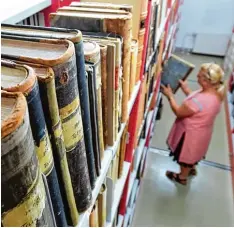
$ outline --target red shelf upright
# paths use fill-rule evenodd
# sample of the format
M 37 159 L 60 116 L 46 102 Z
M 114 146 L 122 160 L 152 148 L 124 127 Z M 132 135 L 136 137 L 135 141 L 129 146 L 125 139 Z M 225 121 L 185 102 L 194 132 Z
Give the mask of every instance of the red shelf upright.
M 129 140 L 127 146 L 126 144 L 125 158 L 124 160 L 128 162 L 132 163 L 133 153 L 135 143 L 135 139 L 137 136 L 138 130 L 137 132 L 136 125 L 137 127 L 138 111 L 140 102 L 140 98 L 142 91 L 142 84 L 141 84 L 137 97 L 133 106 L 132 110 L 130 114 L 128 130 L 129 134 Z M 128 175 L 124 188 L 123 193 L 121 197 L 119 209 L 119 214 L 124 215 L 126 212 L 126 203 L 128 192 L 129 179 L 130 177 L 131 170 L 130 168 Z

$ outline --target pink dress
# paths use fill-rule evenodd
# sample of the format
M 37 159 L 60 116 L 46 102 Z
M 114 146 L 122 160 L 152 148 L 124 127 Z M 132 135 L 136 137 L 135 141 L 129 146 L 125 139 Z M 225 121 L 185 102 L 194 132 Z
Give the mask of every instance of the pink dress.
M 179 158 L 178 162 L 189 164 L 194 164 L 202 159 L 205 155 L 208 149 L 212 134 L 215 119 L 221 108 L 221 102 L 216 95 L 212 94 L 207 94 L 201 93 L 200 94 L 201 90 L 197 90 L 188 96 L 183 102 L 187 104 L 194 112 L 192 116 L 185 118 L 177 119 L 173 125 L 168 137 L 167 141 L 168 145 L 172 152 L 174 152 L 182 137 L 184 134 L 184 139 Z

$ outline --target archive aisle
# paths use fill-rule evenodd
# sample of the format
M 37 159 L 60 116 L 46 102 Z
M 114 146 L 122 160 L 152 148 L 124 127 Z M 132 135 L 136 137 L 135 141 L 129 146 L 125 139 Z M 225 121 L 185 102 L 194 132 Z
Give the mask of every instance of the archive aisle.
M 133 1 L 111 1 L 99 0 L 96 4 L 89 1 L 71 2 L 69 6 L 55 7 L 51 6 L 52 11 L 45 10 L 45 21 L 50 22 L 50 27 L 15 24 L 1 24 L 2 38 L 1 42 L 2 54 L 1 66 L 2 100 L 2 226 L 130 226 L 144 169 L 149 143 L 161 103 L 160 80 L 163 63 L 171 55 L 178 21 L 179 0 L 142 0 L 140 5 Z

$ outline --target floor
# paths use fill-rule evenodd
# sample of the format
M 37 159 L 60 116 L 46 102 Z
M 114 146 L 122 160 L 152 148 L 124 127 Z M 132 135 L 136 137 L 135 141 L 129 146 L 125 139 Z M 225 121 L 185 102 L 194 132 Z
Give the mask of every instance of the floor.
M 168 156 L 167 147 L 165 141 L 175 118 L 168 104 L 167 100 L 164 100 L 164 107 L 162 119 L 156 123 L 154 134 L 151 141 L 151 148 L 148 152 L 145 174 L 142 180 L 141 188 L 138 197 L 134 216 L 132 226 L 217 226 L 234 226 L 234 215 L 233 196 L 227 138 L 226 132 L 224 107 L 216 120 L 212 139 L 205 161 L 199 164 L 198 169 L 198 176 L 192 179 L 186 187 L 175 184 L 168 180 L 165 176 L 165 172 L 169 169 L 177 172 L 179 168 Z M 194 90 L 199 88 L 196 82 L 196 77 L 200 64 L 206 62 L 215 62 L 222 65 L 222 59 L 206 56 L 193 55 L 189 54 L 185 54 L 180 56 L 196 65 L 195 69 L 188 79 L 189 86 Z M 182 92 L 178 91 L 176 98 L 178 102 L 182 102 L 184 96 Z

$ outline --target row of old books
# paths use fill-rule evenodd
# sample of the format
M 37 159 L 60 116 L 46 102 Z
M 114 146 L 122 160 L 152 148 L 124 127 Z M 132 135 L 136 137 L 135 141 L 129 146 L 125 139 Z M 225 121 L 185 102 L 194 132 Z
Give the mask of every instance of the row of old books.
M 135 70 L 136 72 L 136 81 L 140 80 L 142 77 L 142 71 L 141 73 L 142 65 L 142 59 L 144 47 L 144 41 L 146 30 L 146 22 L 148 6 L 148 0 L 137 0 L 139 1 L 133 0 L 95 0 L 95 3 L 93 2 L 94 0 L 82 0 L 79 2 L 80 3 L 76 2 L 71 3 L 70 7 L 74 7 L 93 8 L 106 8 L 118 10 L 123 10 L 128 12 L 132 14 L 132 37 L 133 41 L 137 46 L 136 50 L 137 54 L 137 60 L 136 58 L 137 64 L 136 69 L 134 68 L 130 68 Z M 109 3 L 111 2 L 112 4 Z
M 158 43 L 162 30 L 161 32 L 162 26 L 166 25 L 165 26 L 165 37 L 167 37 L 171 31 L 172 27 L 176 19 L 177 12 L 179 5 L 179 1 L 166 0 L 166 1 L 151 0 L 150 2 L 151 6 L 151 11 L 149 27 L 149 29 L 147 51 L 146 59 L 149 59 L 157 49 L 158 45 L 157 41 Z M 164 47 L 165 49 L 165 44 Z
M 62 9 L 51 15 L 51 23 L 58 27 L 72 27 L 77 29 L 69 29 L 6 25 L 2 25 L 2 70 L 1 76 L 2 90 L 13 94 L 22 93 L 26 99 L 29 115 L 27 128 L 29 133 L 26 138 L 35 145 L 34 163 L 23 156 L 21 160 L 6 156 L 5 173 L 10 172 L 15 161 L 20 168 L 28 161 L 25 172 L 18 174 L 21 178 L 17 186 L 15 173 L 5 179 L 3 196 L 14 196 L 16 186 L 23 190 L 17 195 L 15 200 L 2 210 L 5 220 L 1 222 L 5 226 L 18 226 L 31 224 L 42 225 L 39 220 L 43 220 L 47 225 L 54 226 L 41 217 L 42 210 L 47 204 L 44 196 L 37 192 L 32 192 L 34 185 L 40 178 L 42 172 L 46 178 L 57 226 L 78 225 L 78 214 L 88 209 L 92 201 L 92 190 L 95 186 L 95 182 L 100 173 L 102 160 L 106 146 L 112 146 L 116 139 L 121 123 L 127 120 L 128 102 L 132 89 L 136 83 L 136 67 L 137 41 L 132 41 L 131 26 L 131 13 L 124 10 L 102 9 L 94 13 L 87 9 L 88 15 L 74 6 L 75 11 L 68 9 Z M 119 150 L 114 161 L 112 174 L 115 181 L 121 174 L 121 169 L 124 159 L 124 144 Z M 6 139 L 6 144 L 3 150 L 8 156 L 11 151 L 6 150 L 12 144 L 11 137 L 8 133 L 2 140 Z M 38 158 L 40 168 L 36 177 L 31 174 L 29 168 L 35 170 Z M 15 148 L 19 148 L 22 143 L 28 146 L 29 142 L 23 139 L 15 142 Z M 29 177 L 31 182 L 23 183 Z M 16 220 L 11 220 L 12 216 L 17 216 Z M 29 206 L 30 202 L 37 213 Z M 23 148 L 26 152 L 31 148 Z M 86 30 L 81 33 L 79 29 Z M 29 190 L 33 195 L 29 196 Z M 42 199 L 39 203 L 39 195 Z M 120 171 L 115 167 L 120 167 Z
M 115 200 L 115 192 L 117 181 L 121 178 L 123 174 L 124 160 L 126 144 L 128 134 L 127 132 L 128 126 L 127 124 L 124 130 L 124 131 L 117 149 L 117 151 L 110 165 L 108 170 L 107 175 L 102 185 L 101 190 L 93 207 L 89 218 L 89 223 L 90 227 L 103 227 L 107 225 L 109 223 L 113 224 L 117 223 L 118 219 L 118 210 L 114 211 L 113 204 Z M 112 221 L 114 212 L 116 214 L 114 216 L 114 221 Z

